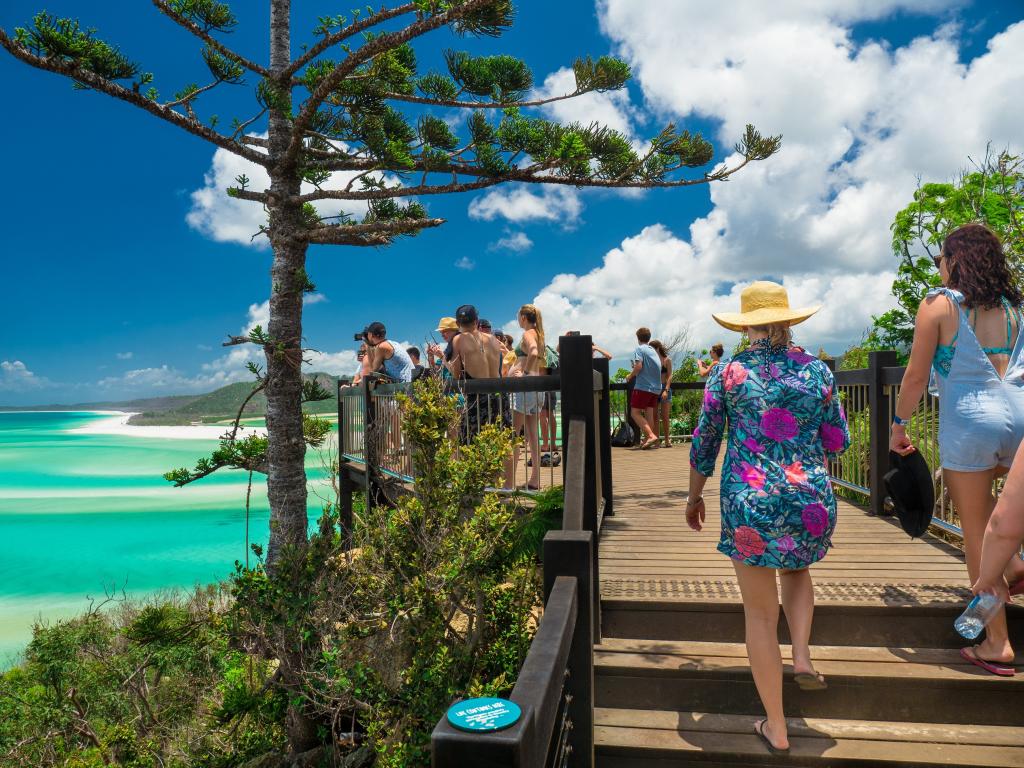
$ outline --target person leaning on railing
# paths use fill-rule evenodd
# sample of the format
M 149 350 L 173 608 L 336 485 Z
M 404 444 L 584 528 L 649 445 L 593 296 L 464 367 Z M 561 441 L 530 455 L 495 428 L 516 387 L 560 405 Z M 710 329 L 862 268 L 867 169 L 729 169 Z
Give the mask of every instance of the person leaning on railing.
M 755 731 L 772 754 L 786 754 L 790 748 L 783 706 L 782 661 L 778 637 L 779 596 L 775 570 L 780 572 L 782 601 L 791 636 L 794 682 L 803 690 L 822 690 L 827 682 L 813 667 L 809 643 L 813 612 L 813 585 L 808 567 L 827 555 L 836 522 L 836 503 L 826 462 L 848 448 L 850 438 L 846 420 L 836 392 L 832 373 L 823 362 L 792 345 L 790 327 L 812 316 L 819 308 L 791 309 L 784 286 L 769 282 L 756 282 L 741 291 L 741 313 L 714 314 L 714 319 L 726 328 L 747 333 L 750 347 L 713 371 L 707 383 L 702 410 L 693 438 L 686 518 L 689 526 L 699 532 L 705 519 L 704 485 L 713 472 L 726 430 L 729 442 L 720 476 L 721 534 L 717 550 L 731 558 L 743 598 L 747 651 L 754 680 L 767 717 L 755 723 Z
M 904 456 L 916 449 L 905 430 L 923 394 L 933 370 L 939 397 L 939 451 L 944 480 L 961 521 L 968 571 L 972 581 L 978 578 L 982 541 L 994 505 L 993 480 L 1007 471 L 1024 437 L 1024 359 L 1020 339 L 1024 298 L 1014 283 L 1000 240 L 991 230 L 980 224 L 967 224 L 948 234 L 935 261 L 944 286 L 930 291 L 918 310 L 910 359 L 901 386 L 891 432 L 890 449 Z M 995 675 L 1012 676 L 1014 653 L 1008 636 L 1005 612 L 1001 611 L 987 626 L 984 642 L 961 650 L 964 659 Z M 1024 563 L 1014 562 L 1005 575 L 1012 584 L 1024 578 Z

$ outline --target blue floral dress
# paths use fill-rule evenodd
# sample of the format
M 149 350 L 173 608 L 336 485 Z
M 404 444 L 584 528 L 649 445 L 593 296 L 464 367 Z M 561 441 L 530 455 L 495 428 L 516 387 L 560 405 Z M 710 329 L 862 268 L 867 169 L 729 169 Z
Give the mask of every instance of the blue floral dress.
M 835 392 L 833 374 L 823 362 L 796 347 L 772 347 L 767 339 L 756 342 L 726 365 L 717 366 L 706 383 L 703 408 L 691 447 L 690 465 L 702 475 L 711 477 L 728 422 L 728 444 L 720 481 L 722 530 L 718 551 L 749 565 L 799 570 L 823 558 L 830 546 L 836 519 L 836 503 L 828 473 L 827 458 L 841 453 L 850 445 L 847 421 Z

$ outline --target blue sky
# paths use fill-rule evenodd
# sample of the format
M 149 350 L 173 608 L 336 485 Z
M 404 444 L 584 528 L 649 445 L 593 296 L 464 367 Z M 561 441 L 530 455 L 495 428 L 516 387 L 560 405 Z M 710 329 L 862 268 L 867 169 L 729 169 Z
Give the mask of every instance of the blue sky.
M 617 53 L 630 60 L 638 77 L 624 96 L 591 100 L 555 117 L 612 119 L 641 141 L 670 119 L 704 131 L 726 157 L 742 121 L 785 135 L 783 153 L 752 173 L 742 172 L 721 191 L 700 187 L 632 195 L 572 191 L 544 198 L 538 190 L 424 198 L 429 210 L 450 223 L 385 250 L 314 247 L 307 267 L 322 296 L 305 311 L 307 344 L 326 353 L 318 367 L 342 371 L 351 363 L 351 334 L 371 320 L 386 321 L 393 338 L 420 344 L 439 317 L 470 301 L 497 324 L 509 323 L 521 303 L 537 300 L 549 317 L 549 333 L 580 327 L 620 353 L 628 349 L 630 332 L 639 322 L 665 334 L 688 326 L 697 346 L 726 337 L 708 324 L 709 308 L 735 305 L 736 284 L 765 275 L 786 281 L 796 299 L 848 295 L 845 279 L 873 287 L 873 301 L 854 300 L 846 311 L 809 328 L 805 340 L 838 352 L 868 324 L 871 310 L 883 307 L 892 259 L 883 251 L 891 212 L 913 187 L 915 175 L 950 177 L 989 141 L 1010 146 L 1021 134 L 1021 119 L 989 97 L 966 108 L 983 110 L 971 126 L 939 127 L 951 87 L 976 92 L 970 81 L 997 70 L 1013 84 L 1024 60 L 1010 50 L 1022 13 L 1016 2 L 879 1 L 869 13 L 851 0 L 782 3 L 773 18 L 728 37 L 718 2 L 647 2 L 565 0 L 559 3 L 521 2 L 515 28 L 499 40 L 460 39 L 440 30 L 417 45 L 422 70 L 438 66 L 444 47 L 519 54 L 532 67 L 538 86 L 579 55 Z M 25 66 L 0 54 L 0 78 L 9 104 L 19 104 L 18 119 L 0 121 L 0 140 L 8 149 L 3 204 L 10 223 L 3 251 L 5 299 L 0 306 L 0 404 L 85 401 L 205 390 L 239 376 L 245 352 L 226 357 L 219 342 L 258 317 L 269 290 L 269 249 L 218 240 L 187 222 L 215 154 L 211 146 L 107 96 L 72 90 L 67 80 Z M 204 76 L 196 42 L 148 4 L 49 0 L 48 12 L 79 18 L 155 75 L 164 95 Z M 804 78 L 809 68 L 796 52 L 788 63 L 770 55 L 796 30 L 800 46 L 824 61 L 818 85 L 793 89 L 758 80 L 771 66 Z M 254 59 L 265 60 L 266 3 L 234 3 L 240 27 L 224 39 Z M 215 89 L 200 113 L 249 117 L 253 84 Z M 294 41 L 307 40 L 316 15 L 339 12 L 336 3 L 293 2 Z M 29 20 L 39 4 L 8 0 L 0 11 L 0 25 L 8 30 Z M 882 124 L 877 115 L 912 108 L 924 137 Z M 677 53 L 659 28 L 658 14 L 679 34 Z M 907 105 L 931 87 L 923 101 L 935 114 Z M 848 246 L 862 235 L 867 258 Z M 898 152 L 905 162 L 894 167 L 885 154 Z M 892 83 L 905 76 L 907 94 Z

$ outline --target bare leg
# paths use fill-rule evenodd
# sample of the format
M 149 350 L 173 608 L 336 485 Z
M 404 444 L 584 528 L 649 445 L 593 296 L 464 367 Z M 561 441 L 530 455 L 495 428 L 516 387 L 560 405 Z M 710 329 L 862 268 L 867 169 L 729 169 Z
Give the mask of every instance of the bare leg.
M 665 446 L 671 446 L 670 417 L 671 405 L 671 401 L 664 401 L 659 406 L 661 413 L 664 437 Z
M 643 409 L 632 407 L 631 412 L 632 418 L 639 426 L 646 439 L 651 440 L 657 440 L 656 436 L 653 431 L 650 422 L 652 420 L 647 418 L 647 414 L 651 409 Z
M 960 472 L 943 469 L 944 477 L 954 505 L 960 517 L 966 554 L 968 572 L 972 584 L 978 578 L 982 544 L 986 527 L 995 504 L 992 494 L 993 471 L 971 472 Z M 978 646 L 977 655 L 987 660 L 1008 663 L 1013 662 L 1014 652 L 1009 641 L 1005 610 L 1000 610 L 985 628 L 985 640 Z
M 782 661 L 778 638 L 779 597 L 774 569 L 762 568 L 733 561 L 742 595 L 744 607 L 747 651 L 755 684 L 767 716 L 764 732 L 776 748 L 783 749 L 789 746 L 787 725 L 783 711 L 782 688 Z
M 531 471 L 529 475 L 528 485 L 537 488 L 540 484 L 540 450 L 538 428 L 538 414 L 529 415 L 525 415 L 526 437 L 530 457 L 532 461 Z
M 813 586 L 809 570 L 805 568 L 797 570 L 781 570 L 780 574 L 782 605 L 791 636 L 794 673 L 815 673 L 810 653 L 809 644 L 814 606 Z

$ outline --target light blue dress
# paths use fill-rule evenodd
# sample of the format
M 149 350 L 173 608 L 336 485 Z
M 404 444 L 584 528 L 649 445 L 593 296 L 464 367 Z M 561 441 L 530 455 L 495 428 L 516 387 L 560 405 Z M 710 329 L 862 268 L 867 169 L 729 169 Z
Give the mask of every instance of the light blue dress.
M 1007 347 L 983 348 L 977 338 L 963 306 L 964 296 L 960 292 L 944 287 L 930 291 L 928 297 L 945 295 L 958 311 L 959 326 L 951 345 L 938 345 L 933 361 L 933 383 L 940 400 L 939 415 L 939 449 L 942 468 L 967 472 L 988 470 L 998 466 L 1009 467 L 1024 436 L 1024 366 L 1020 334 L 1013 341 L 1010 317 L 1015 313 L 1019 327 L 1020 311 L 1003 303 L 1007 316 Z M 1007 354 L 1010 358 L 1005 374 L 1001 379 L 987 354 Z

